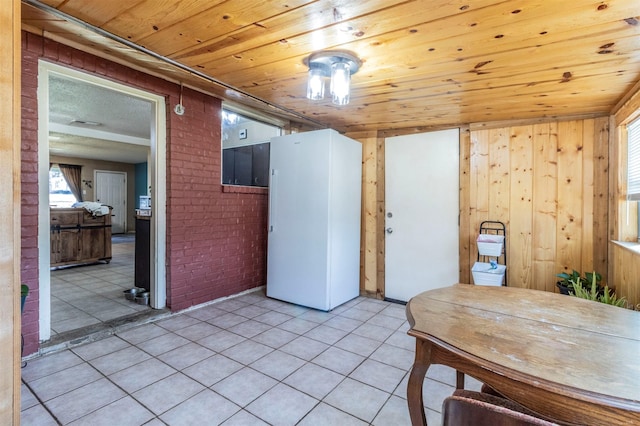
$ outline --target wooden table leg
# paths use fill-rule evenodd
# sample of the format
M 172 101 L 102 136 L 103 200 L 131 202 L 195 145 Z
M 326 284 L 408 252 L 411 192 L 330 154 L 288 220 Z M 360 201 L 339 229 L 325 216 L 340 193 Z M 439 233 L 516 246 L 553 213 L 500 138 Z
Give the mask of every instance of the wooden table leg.
M 456 370 L 456 389 L 464 389 L 465 380 L 465 376 L 464 373 L 460 372 L 461 371 Z
M 431 344 L 416 338 L 416 351 L 415 360 L 409 377 L 407 389 L 407 400 L 411 422 L 413 426 L 427 425 L 423 401 L 423 391 L 422 393 L 423 384 L 427 371 L 431 363 Z

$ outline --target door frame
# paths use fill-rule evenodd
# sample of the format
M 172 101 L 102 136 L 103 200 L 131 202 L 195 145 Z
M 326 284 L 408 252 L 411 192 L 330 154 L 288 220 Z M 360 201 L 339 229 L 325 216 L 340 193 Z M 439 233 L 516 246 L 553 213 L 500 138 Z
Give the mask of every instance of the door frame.
M 98 174 L 101 173 L 118 174 L 124 176 L 124 204 L 123 223 L 123 232 L 127 234 L 128 225 L 127 221 L 128 213 L 128 204 L 127 202 L 128 198 L 128 194 L 127 187 L 128 183 L 127 178 L 128 180 L 127 172 L 119 171 L 105 170 L 101 170 L 95 169 L 94 172 L 93 180 L 95 184 L 95 194 L 97 195 L 98 189 Z M 97 196 L 94 195 L 94 200 L 97 201 Z M 112 221 L 112 229 L 113 227 L 113 219 Z
M 50 256 L 50 221 L 48 183 L 49 155 L 49 76 L 55 74 L 114 90 L 149 101 L 152 105 L 151 124 L 151 139 L 149 161 L 149 184 L 153 189 L 151 227 L 151 244 L 153 267 L 150 274 L 151 290 L 150 306 L 159 310 L 166 306 L 166 271 L 165 267 L 166 251 L 166 110 L 165 97 L 135 88 L 81 71 L 76 70 L 40 59 L 38 65 L 38 187 L 39 195 L 38 204 L 39 296 L 39 341 L 45 341 L 51 339 L 51 291 Z

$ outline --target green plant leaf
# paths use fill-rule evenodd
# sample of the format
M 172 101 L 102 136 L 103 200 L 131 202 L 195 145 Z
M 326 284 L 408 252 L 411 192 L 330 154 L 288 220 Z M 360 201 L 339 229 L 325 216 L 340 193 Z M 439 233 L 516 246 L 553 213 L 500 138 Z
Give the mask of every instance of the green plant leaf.
M 590 274 L 584 274 L 587 276 L 591 276 L 592 280 L 588 280 L 591 287 L 587 288 L 584 287 L 585 281 L 582 282 L 571 279 L 570 281 L 573 286 L 569 294 L 576 297 L 599 302 L 619 307 L 626 307 L 626 301 L 625 297 L 619 298 L 614 294 L 608 286 L 600 288 L 597 283 L 601 278 L 599 274 L 594 272 Z M 597 278 L 593 281 L 593 277 Z

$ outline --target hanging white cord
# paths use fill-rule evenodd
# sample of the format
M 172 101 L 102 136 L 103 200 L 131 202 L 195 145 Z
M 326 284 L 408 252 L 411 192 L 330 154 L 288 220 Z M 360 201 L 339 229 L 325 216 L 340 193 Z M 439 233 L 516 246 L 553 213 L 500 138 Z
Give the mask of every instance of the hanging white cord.
M 185 109 L 182 103 L 183 97 L 183 84 L 181 81 L 180 86 L 180 98 L 179 102 L 180 103 L 175 106 L 174 111 L 177 115 L 181 116 L 185 113 Z

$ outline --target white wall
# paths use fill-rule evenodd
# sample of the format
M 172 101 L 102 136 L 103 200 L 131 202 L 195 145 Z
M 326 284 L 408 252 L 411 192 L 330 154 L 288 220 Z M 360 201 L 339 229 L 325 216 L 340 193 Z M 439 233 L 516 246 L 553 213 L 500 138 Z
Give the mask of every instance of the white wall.
M 223 129 L 223 133 L 222 137 L 223 141 L 223 149 L 251 145 L 259 143 L 268 142 L 273 137 L 280 136 L 281 132 L 278 127 L 257 121 L 249 120 L 244 120 L 233 126 Z M 246 130 L 247 139 L 240 139 L 239 136 L 240 129 Z

